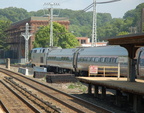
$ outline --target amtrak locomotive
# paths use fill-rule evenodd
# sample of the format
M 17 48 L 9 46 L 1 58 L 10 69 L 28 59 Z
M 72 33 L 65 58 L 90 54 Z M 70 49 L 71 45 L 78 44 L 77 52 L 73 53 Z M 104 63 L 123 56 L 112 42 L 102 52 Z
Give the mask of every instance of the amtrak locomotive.
M 34 48 L 31 52 L 31 62 L 33 66 L 37 66 L 46 67 L 48 71 L 52 71 L 56 73 L 74 73 L 78 75 L 87 75 L 88 71 L 88 67 L 91 65 L 104 66 L 117 66 L 119 62 L 120 63 L 120 67 L 121 73 L 120 71 L 121 76 L 125 76 L 127 75 L 128 67 L 128 54 L 125 48 L 118 46 L 106 46 L 102 47 L 95 47 L 77 48 L 68 49 L 54 48 Z M 139 61 L 139 65 L 137 66 L 139 71 L 139 75 L 143 74 L 142 73 L 142 62 L 142 55 L 144 55 L 144 52 L 138 52 L 140 53 L 138 63 Z

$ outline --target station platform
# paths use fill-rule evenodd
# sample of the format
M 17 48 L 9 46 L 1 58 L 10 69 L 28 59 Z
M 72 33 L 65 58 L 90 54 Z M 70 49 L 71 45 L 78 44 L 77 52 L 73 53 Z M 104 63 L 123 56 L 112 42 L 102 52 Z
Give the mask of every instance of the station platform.
M 119 103 L 120 99 L 119 98 L 121 94 L 122 92 L 123 94 L 123 92 L 128 94 L 129 96 L 129 98 L 133 105 L 133 111 L 136 113 L 141 113 L 142 106 L 141 104 L 143 99 L 142 99 L 144 95 L 144 80 L 142 80 L 136 79 L 135 82 L 131 82 L 127 81 L 127 78 L 119 78 L 119 79 L 115 77 L 77 77 L 77 79 L 81 82 L 88 84 L 88 93 L 91 94 L 92 92 L 92 85 L 94 85 L 94 96 L 97 97 L 98 97 L 99 93 L 99 87 L 102 87 L 102 97 L 105 97 L 106 95 L 106 90 L 108 89 L 112 89 L 116 91 L 116 103 Z

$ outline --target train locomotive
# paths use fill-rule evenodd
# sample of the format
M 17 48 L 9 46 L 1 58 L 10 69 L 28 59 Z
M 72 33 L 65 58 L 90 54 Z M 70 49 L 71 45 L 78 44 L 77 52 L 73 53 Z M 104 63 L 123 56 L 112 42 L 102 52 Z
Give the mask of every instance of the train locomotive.
M 117 66 L 119 62 L 120 64 L 121 76 L 127 76 L 128 66 L 128 54 L 125 48 L 118 46 L 104 46 L 100 47 L 92 47 L 76 48 L 66 49 L 54 48 L 56 49 L 48 48 L 34 48 L 31 52 L 31 62 L 33 66 L 37 66 L 46 67 L 49 72 L 52 71 L 56 73 L 75 73 L 76 75 L 83 76 L 87 76 L 88 74 L 88 69 L 90 65 L 105 66 Z

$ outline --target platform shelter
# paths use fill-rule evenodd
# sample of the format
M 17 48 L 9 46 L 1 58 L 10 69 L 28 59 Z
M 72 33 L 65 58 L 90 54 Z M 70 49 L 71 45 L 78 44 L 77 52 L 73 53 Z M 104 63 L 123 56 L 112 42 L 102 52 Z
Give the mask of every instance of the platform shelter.
M 129 68 L 128 78 L 127 80 L 131 82 L 135 82 L 136 74 L 136 66 L 135 68 L 136 61 L 135 56 L 136 58 L 136 53 L 139 48 L 144 46 L 144 33 L 139 33 L 141 34 L 134 34 L 122 36 L 116 37 L 117 38 L 108 39 L 109 43 L 109 45 L 119 45 L 127 49 L 128 53 L 128 60 L 129 66 L 128 64 Z

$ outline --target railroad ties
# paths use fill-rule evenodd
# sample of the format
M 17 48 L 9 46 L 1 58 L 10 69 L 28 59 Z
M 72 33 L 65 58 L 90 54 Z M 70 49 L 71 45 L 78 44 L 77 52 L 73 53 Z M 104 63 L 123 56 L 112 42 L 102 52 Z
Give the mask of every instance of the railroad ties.
M 3 83 L 7 84 L 7 86 L 12 88 L 16 93 L 14 94 L 17 94 L 23 97 L 25 99 L 22 101 L 26 100 L 37 109 L 40 111 L 36 111 L 36 112 L 30 108 L 28 109 L 32 111 L 30 112 L 26 111 L 26 113 L 30 113 L 35 112 L 35 113 L 44 112 L 44 113 L 46 112 L 61 113 L 61 112 L 65 113 L 69 112 L 74 113 L 111 113 L 113 112 L 109 110 L 100 106 L 94 105 L 94 104 L 79 98 L 73 96 L 51 87 L 44 83 L 28 77 L 18 73 L 0 68 L 0 72 L 2 73 L 2 78 Z M 23 110 L 26 110 L 29 105 L 25 106 L 27 107 L 18 107 L 23 105 L 20 105 L 22 104 L 17 105 L 20 101 L 17 99 L 13 99 L 14 102 L 10 102 L 7 100 L 13 100 L 8 98 L 5 102 L 4 104 L 8 109 L 9 111 L 11 108 L 10 109 L 11 105 L 13 109 L 11 110 L 15 110 L 17 112 L 21 112 L 18 110 L 22 110 L 20 108 Z M 0 97 L 6 96 L 9 91 L 6 92 Z M 9 96 L 12 94 L 10 94 L 7 96 L 12 98 L 16 95 Z M 16 109 L 17 107 L 17 111 Z

